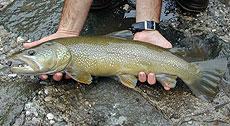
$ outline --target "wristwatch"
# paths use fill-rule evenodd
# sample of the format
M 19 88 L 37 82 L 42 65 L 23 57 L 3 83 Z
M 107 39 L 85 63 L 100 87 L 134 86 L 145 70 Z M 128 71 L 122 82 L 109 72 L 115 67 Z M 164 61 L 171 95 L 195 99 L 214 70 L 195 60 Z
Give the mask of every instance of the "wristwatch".
M 146 30 L 159 30 L 159 23 L 157 23 L 153 21 L 142 21 L 144 22 L 139 22 L 132 24 L 130 28 L 129 28 L 132 32 L 134 35 L 136 32 L 140 32 Z

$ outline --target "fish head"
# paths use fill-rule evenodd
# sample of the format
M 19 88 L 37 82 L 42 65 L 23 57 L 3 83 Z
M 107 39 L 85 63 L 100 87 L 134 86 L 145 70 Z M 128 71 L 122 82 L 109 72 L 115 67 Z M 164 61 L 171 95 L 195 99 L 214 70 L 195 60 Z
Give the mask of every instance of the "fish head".
M 11 59 L 14 60 L 18 60 L 24 63 L 24 65 L 20 66 L 13 66 L 12 65 L 11 70 L 13 73 L 24 74 L 48 74 L 60 71 L 63 71 L 68 64 L 71 58 L 71 55 L 68 49 L 63 45 L 59 43 L 53 42 L 48 42 L 44 43 L 35 47 L 22 51 L 11 56 Z

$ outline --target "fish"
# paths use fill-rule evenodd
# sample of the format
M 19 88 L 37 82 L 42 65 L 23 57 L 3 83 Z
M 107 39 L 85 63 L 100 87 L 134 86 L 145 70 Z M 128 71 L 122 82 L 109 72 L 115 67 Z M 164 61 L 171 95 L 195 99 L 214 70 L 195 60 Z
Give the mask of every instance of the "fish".
M 207 100 L 213 99 L 219 91 L 218 85 L 227 67 L 227 59 L 221 59 L 199 62 L 194 62 L 190 63 L 183 59 L 173 54 L 169 50 L 149 43 L 119 38 L 115 38 L 106 36 L 84 36 L 82 37 L 73 37 L 57 39 L 49 41 L 29 49 L 16 53 L 10 57 L 11 59 L 20 61 L 26 64 L 22 66 L 13 66 L 9 69 L 14 73 L 21 74 L 50 74 L 61 71 L 62 72 L 66 72 L 73 79 L 81 83 L 88 84 L 92 83 L 92 76 L 103 76 L 101 77 L 117 76 L 122 84 L 130 88 L 135 89 L 137 82 L 137 76 L 139 72 L 151 73 L 152 72 L 156 74 L 156 80 L 163 84 L 168 84 L 169 88 L 174 88 L 177 82 L 177 78 L 180 78 L 190 89 L 194 95 L 202 99 Z

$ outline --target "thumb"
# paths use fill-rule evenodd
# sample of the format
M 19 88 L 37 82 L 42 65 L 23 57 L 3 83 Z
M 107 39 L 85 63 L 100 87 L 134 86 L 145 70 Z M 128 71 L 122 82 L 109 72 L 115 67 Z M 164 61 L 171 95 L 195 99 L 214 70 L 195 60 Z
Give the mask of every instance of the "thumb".
M 36 41 L 28 43 L 24 43 L 23 46 L 25 48 L 30 48 L 41 44 L 47 41 L 49 41 L 55 38 L 51 35 L 49 36 L 48 36 Z
M 38 45 L 44 42 L 40 41 L 39 39 L 38 41 L 30 42 L 31 43 L 26 42 L 28 43 L 23 43 L 23 47 L 27 49 L 28 48 L 30 48 Z

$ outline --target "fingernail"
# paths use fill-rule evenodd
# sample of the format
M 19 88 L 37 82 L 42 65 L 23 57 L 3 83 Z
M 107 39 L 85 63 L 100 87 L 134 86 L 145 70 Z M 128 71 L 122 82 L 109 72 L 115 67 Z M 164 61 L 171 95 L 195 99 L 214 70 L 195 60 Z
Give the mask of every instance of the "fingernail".
M 60 81 L 62 78 L 63 74 L 61 73 L 56 73 L 53 75 L 53 79 L 56 81 Z
M 155 74 L 153 73 L 149 73 L 148 76 L 148 82 L 151 86 L 152 85 L 156 83 Z
M 23 43 L 23 47 L 25 48 L 29 48 L 29 47 L 28 43 Z
M 41 75 L 38 77 L 42 80 L 44 80 L 48 79 L 48 76 L 46 75 Z
M 140 72 L 138 76 L 140 82 L 145 82 L 146 80 L 146 76 L 144 72 Z
M 165 86 L 164 89 L 168 91 L 169 89 L 170 91 L 170 87 Z

